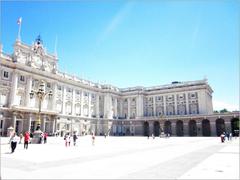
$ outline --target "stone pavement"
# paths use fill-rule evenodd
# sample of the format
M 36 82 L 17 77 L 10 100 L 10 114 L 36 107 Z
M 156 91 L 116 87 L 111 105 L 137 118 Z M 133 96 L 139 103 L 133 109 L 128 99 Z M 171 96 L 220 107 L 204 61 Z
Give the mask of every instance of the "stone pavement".
M 18 144 L 17 148 L 15 153 L 11 154 L 7 138 L 1 138 L 1 178 L 4 179 L 117 179 L 210 179 L 239 179 L 239 138 L 221 143 L 219 137 L 179 137 L 147 139 L 146 137 L 106 137 L 96 137 L 96 141 L 93 147 L 90 136 L 85 136 L 78 139 L 76 146 L 65 147 L 63 137 L 49 137 L 47 144 L 30 144 L 28 150 L 23 150 L 23 144 Z

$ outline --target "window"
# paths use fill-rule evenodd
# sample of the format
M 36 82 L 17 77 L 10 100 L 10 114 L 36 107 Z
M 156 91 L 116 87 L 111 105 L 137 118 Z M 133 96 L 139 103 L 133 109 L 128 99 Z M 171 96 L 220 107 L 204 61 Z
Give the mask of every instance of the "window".
M 1 120 L 0 129 L 4 128 L 3 127 L 3 120 Z
M 51 84 L 49 83 L 47 83 L 47 88 L 51 88 Z
M 62 90 L 62 87 L 60 86 L 58 86 L 58 90 Z
M 21 75 L 20 77 L 20 81 L 24 82 L 25 81 L 25 77 Z
M 4 78 L 9 78 L 9 72 L 5 71 L 4 72 Z
M 4 106 L 7 105 L 7 98 L 6 94 L 1 94 L 0 97 L 0 106 Z

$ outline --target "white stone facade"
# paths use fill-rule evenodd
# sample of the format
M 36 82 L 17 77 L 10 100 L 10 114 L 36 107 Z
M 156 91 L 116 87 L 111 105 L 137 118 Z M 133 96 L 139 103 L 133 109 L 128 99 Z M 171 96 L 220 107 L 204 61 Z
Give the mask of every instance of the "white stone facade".
M 11 126 L 18 132 L 33 131 L 36 127 L 36 123 L 38 111 L 38 98 L 30 99 L 29 91 L 38 89 L 40 81 L 45 81 L 45 91 L 53 90 L 53 97 L 50 99 L 46 97 L 42 103 L 41 122 L 41 130 L 50 133 L 58 133 L 62 135 L 68 132 L 76 132 L 80 135 L 87 134 L 94 132 L 98 134 L 125 132 L 125 128 L 124 123 L 130 123 L 128 131 L 131 134 L 141 134 L 142 129 L 137 133 L 138 123 L 149 120 L 177 117 L 196 116 L 207 116 L 213 114 L 212 99 L 212 93 L 213 91 L 205 79 L 196 81 L 186 82 L 176 82 L 166 85 L 151 87 L 118 88 L 111 85 L 99 84 L 60 72 L 57 68 L 58 62 L 57 56 L 48 54 L 39 39 L 31 46 L 27 45 L 19 41 L 15 42 L 13 55 L 10 55 L 0 52 L 0 65 L 1 79 L 0 84 L 1 134 L 7 134 L 7 128 Z

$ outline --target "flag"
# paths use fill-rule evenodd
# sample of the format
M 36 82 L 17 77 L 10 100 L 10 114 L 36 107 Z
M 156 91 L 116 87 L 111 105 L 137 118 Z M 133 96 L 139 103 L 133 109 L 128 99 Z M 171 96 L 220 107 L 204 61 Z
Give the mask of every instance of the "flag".
M 20 25 L 22 21 L 22 17 L 21 17 L 17 20 L 17 24 Z

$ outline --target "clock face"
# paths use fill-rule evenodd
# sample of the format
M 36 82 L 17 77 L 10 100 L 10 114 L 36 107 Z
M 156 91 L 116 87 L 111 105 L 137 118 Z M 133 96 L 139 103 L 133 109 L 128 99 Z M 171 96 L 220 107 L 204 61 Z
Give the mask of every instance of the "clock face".
M 33 58 L 32 62 L 33 64 L 36 68 L 40 68 L 42 65 L 42 61 L 40 57 L 41 56 L 33 56 L 32 60 Z

